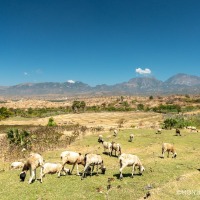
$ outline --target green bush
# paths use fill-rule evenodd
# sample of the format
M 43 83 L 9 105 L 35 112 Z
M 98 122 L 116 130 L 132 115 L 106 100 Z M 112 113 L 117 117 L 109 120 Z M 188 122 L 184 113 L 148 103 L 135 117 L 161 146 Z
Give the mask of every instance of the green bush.
M 10 110 L 5 107 L 1 107 L 0 110 L 0 120 L 2 120 L 8 118 L 12 115 L 14 114 L 10 111 Z
M 154 112 L 165 113 L 170 113 L 177 112 L 177 113 L 181 112 L 181 107 L 178 105 L 170 104 L 172 105 L 164 105 L 162 104 L 157 107 L 154 107 L 153 110 Z
M 153 95 L 149 96 L 149 100 L 153 100 L 153 96 L 151 96 Z
M 144 110 L 144 105 L 142 104 L 138 104 L 137 107 L 138 110 Z
M 54 120 L 52 116 L 51 119 L 50 117 L 47 125 L 48 126 L 57 126 L 56 122 Z
M 24 130 L 20 131 L 19 129 L 11 129 L 7 131 L 7 137 L 11 145 L 12 144 L 22 147 L 27 148 L 28 148 L 29 144 L 30 144 L 30 140 L 29 138 L 30 134 L 29 132 Z
M 72 108 L 73 111 L 75 112 L 84 111 L 86 107 L 86 103 L 83 101 L 73 101 Z
M 186 119 L 183 117 L 175 117 L 173 118 L 168 118 L 164 120 L 163 127 L 161 128 L 166 129 L 178 128 L 182 128 L 192 125 L 194 125 L 191 120 Z

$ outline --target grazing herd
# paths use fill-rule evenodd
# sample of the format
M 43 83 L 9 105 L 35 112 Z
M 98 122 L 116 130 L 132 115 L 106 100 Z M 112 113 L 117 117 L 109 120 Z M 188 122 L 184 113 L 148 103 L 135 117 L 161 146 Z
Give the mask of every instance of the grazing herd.
M 30 153 L 30 154 L 25 163 L 19 162 L 13 162 L 10 167 L 12 169 L 17 169 L 22 168 L 22 172 L 20 174 L 20 181 L 24 181 L 29 170 L 30 172 L 29 184 L 36 180 L 36 169 L 40 167 L 40 182 L 43 183 L 43 177 L 47 174 L 56 174 L 59 178 L 63 172 L 64 175 L 68 174 L 72 174 L 72 173 L 76 165 L 76 175 L 80 176 L 78 165 L 83 165 L 84 169 L 81 175 L 81 180 L 83 180 L 89 172 L 91 177 L 93 172 L 96 165 L 96 175 L 98 175 L 100 169 L 102 174 L 105 174 L 106 168 L 102 156 L 98 154 L 94 154 L 90 153 L 83 155 L 79 153 L 71 151 L 65 151 L 60 154 L 61 163 L 53 163 L 47 162 L 45 163 L 43 158 L 40 154 L 36 153 Z M 98 142 L 102 144 L 104 152 L 110 156 L 112 156 L 114 151 L 114 156 L 119 158 L 119 177 L 121 181 L 123 178 L 122 170 L 126 167 L 132 167 L 132 172 L 131 177 L 133 177 L 136 166 L 139 170 L 141 176 L 145 169 L 137 155 L 122 153 L 122 149 L 121 144 L 113 141 L 112 142 L 104 141 L 103 136 L 99 134 Z M 177 154 L 174 145 L 169 143 L 162 143 L 162 159 L 167 151 L 169 158 L 169 153 L 172 153 L 172 158 L 176 158 Z M 134 134 L 130 134 L 128 142 L 132 142 L 134 138 Z M 72 165 L 72 169 L 65 168 L 65 164 Z M 176 135 L 181 135 L 179 129 L 176 129 Z M 160 133 L 163 131 L 160 129 L 156 133 Z M 114 131 L 114 136 L 116 137 L 117 132 Z

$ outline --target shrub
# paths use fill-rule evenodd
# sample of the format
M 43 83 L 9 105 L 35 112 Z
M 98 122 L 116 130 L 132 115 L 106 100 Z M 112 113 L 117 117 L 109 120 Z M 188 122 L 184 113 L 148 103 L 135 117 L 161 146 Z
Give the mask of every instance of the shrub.
M 79 112 L 80 110 L 83 111 L 85 110 L 86 104 L 84 101 L 73 101 L 72 108 L 73 111 L 75 112 Z
M 1 107 L 0 110 L 0 120 L 2 120 L 8 118 L 13 114 L 10 110 L 5 107 Z
M 149 98 L 149 100 L 153 100 L 153 96 L 151 95 Z
M 138 110 L 144 110 L 144 105 L 142 104 L 138 104 L 137 107 Z
M 170 118 L 166 118 L 168 119 L 164 120 L 163 127 L 161 128 L 165 129 L 178 128 L 182 128 L 186 127 L 190 125 L 193 125 L 192 121 L 184 118 L 185 117 L 180 116 L 182 117 L 177 116 L 179 117 Z
M 155 112 L 164 113 L 175 112 L 179 112 L 177 113 L 181 112 L 181 107 L 178 105 L 170 104 L 172 105 L 164 105 L 162 104 L 157 107 L 154 107 L 153 110 Z
M 48 126 L 57 126 L 56 122 L 54 120 L 52 116 L 51 119 L 50 117 L 47 125 Z
M 29 139 L 30 134 L 29 132 L 24 130 L 20 131 L 19 129 L 11 129 L 7 131 L 7 137 L 11 145 L 12 144 L 22 147 L 27 148 L 29 147 L 27 146 L 29 146 L 31 142 L 30 141 L 30 137 Z

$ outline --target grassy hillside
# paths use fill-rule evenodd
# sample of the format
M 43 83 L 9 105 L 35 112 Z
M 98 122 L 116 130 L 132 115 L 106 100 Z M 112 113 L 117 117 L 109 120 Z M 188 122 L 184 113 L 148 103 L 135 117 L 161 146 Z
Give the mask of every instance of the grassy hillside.
M 130 153 L 138 155 L 143 164 L 146 169 L 142 176 L 138 176 L 138 170 L 134 178 L 130 178 L 132 168 L 124 168 L 124 178 L 121 182 L 118 178 L 119 176 L 119 163 L 117 157 L 110 157 L 106 154 L 102 154 L 103 151 L 102 145 L 97 142 L 98 135 L 91 135 L 77 141 L 64 149 L 57 151 L 43 153 L 44 161 L 60 162 L 60 153 L 64 150 L 71 150 L 84 153 L 98 153 L 102 155 L 107 171 L 105 175 L 100 174 L 99 176 L 94 175 L 83 180 L 78 176 L 74 175 L 57 177 L 57 175 L 46 175 L 42 184 L 38 181 L 30 185 L 28 183 L 29 174 L 25 182 L 19 182 L 19 170 L 9 170 L 9 163 L 0 163 L 0 169 L 5 168 L 5 171 L 0 171 L 1 184 L 0 199 L 7 200 L 13 199 L 18 200 L 34 200 L 36 199 L 41 200 L 45 199 L 49 200 L 54 199 L 58 200 L 91 199 L 107 199 L 111 200 L 120 199 L 144 199 L 145 194 L 150 190 L 151 197 L 147 198 L 156 200 L 161 199 L 165 200 L 180 199 L 200 199 L 200 188 L 199 184 L 200 176 L 200 163 L 199 159 L 200 155 L 200 137 L 199 133 L 191 133 L 184 130 L 181 137 L 175 136 L 175 130 L 165 131 L 160 134 L 155 134 L 155 131 L 139 129 L 137 130 L 124 130 L 119 132 L 118 136 L 114 138 L 111 133 L 103 133 L 104 139 L 110 141 L 115 141 L 121 143 L 122 147 L 122 153 Z M 177 159 L 170 158 L 160 159 L 162 142 L 167 142 L 174 143 L 177 151 Z M 107 192 L 108 178 L 115 178 L 111 183 L 111 189 Z M 133 142 L 128 142 L 129 133 L 134 133 L 135 137 Z M 84 168 L 80 166 L 81 172 Z M 39 174 L 39 170 L 37 170 L 37 177 Z M 70 168 L 72 166 L 65 165 Z M 73 173 L 77 171 L 75 169 Z

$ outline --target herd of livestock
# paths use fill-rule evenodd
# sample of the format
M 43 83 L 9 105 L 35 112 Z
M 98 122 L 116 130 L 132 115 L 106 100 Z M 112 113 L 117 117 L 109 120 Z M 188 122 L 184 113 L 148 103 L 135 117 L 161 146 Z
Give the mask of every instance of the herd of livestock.
M 40 181 L 42 184 L 43 178 L 46 174 L 53 174 L 57 173 L 59 178 L 61 175 L 61 173 L 65 175 L 68 174 L 72 174 L 72 173 L 76 165 L 76 174 L 80 176 L 79 169 L 78 167 L 81 163 L 84 167 L 83 173 L 80 175 L 82 180 L 88 173 L 92 176 L 93 171 L 95 166 L 97 167 L 97 176 L 100 168 L 102 174 L 105 174 L 106 168 L 103 161 L 102 156 L 98 154 L 94 154 L 90 153 L 83 155 L 79 153 L 71 151 L 63 151 L 60 156 L 62 163 L 53 163 L 47 162 L 45 163 L 43 158 L 40 154 L 36 153 L 31 153 L 25 163 L 19 162 L 14 162 L 11 164 L 11 168 L 22 168 L 22 172 L 20 174 L 20 181 L 24 181 L 27 173 L 30 169 L 30 176 L 29 183 L 32 183 L 36 178 L 36 170 L 39 166 L 41 168 L 40 173 Z M 121 144 L 114 142 L 110 142 L 104 141 L 103 136 L 99 134 L 98 141 L 100 143 L 102 143 L 104 150 L 110 157 L 113 153 L 113 151 L 119 160 L 119 164 L 120 168 L 119 171 L 120 173 L 119 178 L 122 180 L 123 176 L 122 172 L 125 167 L 132 167 L 132 173 L 131 177 L 133 177 L 135 168 L 138 167 L 140 173 L 142 176 L 142 173 L 145 169 L 137 155 L 128 154 L 124 153 L 122 155 L 121 148 Z M 171 151 L 172 155 L 173 153 L 172 158 L 176 158 L 177 154 L 173 144 L 163 143 L 162 146 L 162 156 L 164 159 L 164 153 L 168 151 L 168 158 Z M 132 142 L 134 138 L 134 134 L 130 134 L 129 138 L 129 142 Z M 72 169 L 65 168 L 66 164 L 72 165 Z M 181 135 L 179 129 L 176 129 L 176 135 Z M 114 130 L 114 136 L 117 137 L 117 132 L 118 131 Z M 158 129 L 156 133 L 161 133 L 162 129 Z

